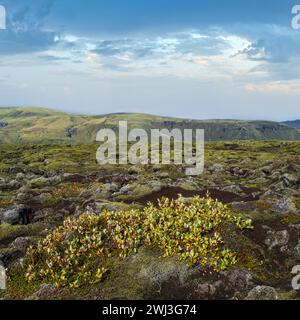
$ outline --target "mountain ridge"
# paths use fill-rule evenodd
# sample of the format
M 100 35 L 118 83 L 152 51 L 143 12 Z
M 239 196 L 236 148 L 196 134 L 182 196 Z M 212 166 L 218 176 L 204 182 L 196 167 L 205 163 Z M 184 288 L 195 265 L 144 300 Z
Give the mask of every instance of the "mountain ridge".
M 296 129 L 300 129 L 300 119 L 296 119 L 298 120 L 286 121 L 282 122 L 282 123 L 287 125 Z
M 206 139 L 208 141 L 262 140 L 285 140 L 296 141 L 300 140 L 300 130 L 294 126 L 293 122 L 278 122 L 262 120 L 237 120 L 233 119 L 223 120 L 222 119 L 202 120 L 185 119 L 138 113 L 121 113 L 98 115 L 87 115 L 73 114 L 61 111 L 43 108 L 21 107 L 13 107 L 3 108 L 0 108 L 0 143 L 90 143 L 95 141 L 97 131 L 104 128 L 118 129 L 118 122 L 122 120 L 128 120 L 129 129 L 134 128 L 139 128 L 144 129 L 148 132 L 152 129 L 161 129 L 165 128 L 170 130 L 175 128 L 182 129 L 205 129 Z

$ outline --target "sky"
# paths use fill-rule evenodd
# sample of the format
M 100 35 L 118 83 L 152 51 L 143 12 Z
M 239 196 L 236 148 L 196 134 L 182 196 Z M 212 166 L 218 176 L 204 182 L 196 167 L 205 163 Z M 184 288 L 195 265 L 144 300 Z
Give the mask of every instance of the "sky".
M 138 112 L 197 119 L 245 119 L 288 120 L 300 118 L 300 30 L 292 29 L 291 22 L 293 18 L 292 9 L 294 5 L 300 4 L 300 0 L 208 0 L 34 0 L 0 0 L 0 4 L 6 8 L 6 30 L 0 30 L 0 106 L 31 106 L 52 108 L 80 114 L 101 114 L 121 112 Z

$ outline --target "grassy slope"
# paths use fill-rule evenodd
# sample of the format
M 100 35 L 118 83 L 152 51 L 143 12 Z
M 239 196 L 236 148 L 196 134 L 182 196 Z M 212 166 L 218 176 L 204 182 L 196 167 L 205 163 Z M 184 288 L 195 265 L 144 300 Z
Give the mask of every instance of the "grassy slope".
M 284 124 L 274 122 L 262 121 L 250 121 L 252 122 L 233 120 L 209 120 L 205 121 L 170 118 L 161 117 L 143 114 L 115 114 L 99 116 L 88 116 L 74 115 L 62 112 L 46 109 L 25 107 L 27 108 L 0 108 L 0 122 L 9 124 L 5 127 L 0 127 L 0 143 L 31 142 L 41 142 L 45 143 L 54 142 L 81 143 L 94 141 L 98 130 L 102 128 L 117 128 L 119 120 L 128 120 L 130 128 L 142 128 L 148 131 L 153 128 L 166 128 L 170 129 L 175 128 L 190 128 L 194 129 L 199 128 L 204 128 L 206 132 L 206 140 L 300 140 L 300 133 L 299 131 Z M 67 129 L 74 129 L 75 133 L 72 138 L 68 137 L 66 133 Z

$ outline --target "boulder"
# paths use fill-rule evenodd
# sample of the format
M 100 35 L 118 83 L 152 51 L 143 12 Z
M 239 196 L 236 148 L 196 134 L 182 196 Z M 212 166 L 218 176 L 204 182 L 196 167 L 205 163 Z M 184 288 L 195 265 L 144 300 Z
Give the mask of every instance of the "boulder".
M 16 178 L 17 182 L 18 180 L 19 182 L 24 180 L 25 178 L 25 177 L 24 173 L 18 172 L 20 173 L 17 173 Z
M 21 185 L 20 181 L 16 180 L 11 180 L 7 185 L 8 188 L 14 190 L 18 189 L 22 186 Z
M 8 126 L 8 123 L 6 122 L 0 121 L 0 128 L 4 128 Z
M 272 230 L 268 230 L 267 232 L 267 236 L 265 240 L 265 244 L 268 246 L 269 250 L 271 250 L 277 247 L 283 247 L 287 245 L 289 241 L 289 234 L 287 230 L 277 231 Z
M 6 188 L 6 182 L 4 178 L 0 177 L 0 189 L 2 189 Z
M 119 190 L 120 194 L 127 194 L 131 192 L 132 190 L 132 186 L 128 184 L 128 185 L 123 186 L 120 190 L 120 192 Z
M 245 177 L 247 176 L 249 172 L 247 170 L 239 168 L 240 167 L 234 167 L 230 169 L 230 173 L 236 177 Z
M 53 208 L 46 208 L 36 211 L 32 220 L 32 223 L 45 220 L 46 218 L 50 216 L 54 217 L 54 216 L 56 212 Z
M 220 291 L 224 289 L 224 284 L 221 280 L 210 283 L 208 282 L 199 284 L 195 289 L 195 291 L 199 299 L 214 299 L 218 293 L 218 291 Z
M 258 205 L 257 201 L 251 201 L 247 202 L 241 201 L 243 202 L 234 202 L 230 204 L 232 210 L 239 211 L 254 212 L 258 209 Z
M 253 284 L 253 277 L 252 275 L 249 271 L 244 269 L 239 269 L 237 268 L 235 269 L 229 273 L 228 277 L 228 281 L 229 285 L 233 290 L 238 291 L 243 291 L 249 289 Z
M 151 192 L 156 192 L 160 191 L 163 187 L 164 185 L 159 181 L 153 180 L 148 183 L 147 182 L 147 186 L 153 191 Z
M 272 287 L 266 286 L 257 286 L 250 291 L 245 299 L 246 300 L 276 300 L 278 299 L 278 295 L 276 290 Z
M 223 187 L 222 190 L 223 191 L 234 193 L 239 194 L 243 193 L 242 189 L 237 185 L 231 185 L 229 186 Z
M 0 262 L 1 260 L 6 268 L 8 268 L 9 267 L 19 259 L 22 258 L 23 254 L 20 251 L 13 248 L 7 248 L 3 249 L 0 249 Z
M 56 291 L 55 287 L 51 284 L 43 284 L 41 286 L 37 292 L 36 292 L 31 296 L 26 299 L 27 300 L 43 300 L 50 297 L 52 295 L 56 292 Z
M 43 188 L 49 186 L 54 186 L 60 183 L 62 180 L 60 176 L 55 176 L 48 178 L 42 177 L 36 178 L 29 181 L 29 185 L 31 188 L 38 189 Z
M 300 240 L 297 245 L 295 247 L 293 251 L 294 258 L 297 260 L 300 260 Z
M 49 204 L 51 202 L 52 196 L 50 193 L 43 193 L 37 196 L 33 197 L 31 201 L 35 204 L 41 205 L 43 206 Z
M 19 223 L 19 212 L 18 208 L 9 208 L 11 209 L 2 210 L 0 208 L 0 220 L 1 224 L 7 224 L 14 225 Z
M 286 187 L 291 187 L 297 184 L 298 180 L 298 177 L 296 175 L 288 174 L 284 174 L 282 178 L 283 182 Z
M 215 164 L 208 168 L 208 172 L 209 171 L 212 173 L 219 173 L 224 172 L 224 166 L 221 164 L 215 163 L 217 164 Z
M 65 182 L 79 182 L 84 180 L 85 178 L 85 176 L 75 173 L 64 173 L 62 177 L 62 180 Z
M 96 212 L 100 213 L 104 210 L 111 211 L 118 211 L 122 210 L 122 205 L 117 203 L 105 202 L 96 202 L 94 206 L 93 208 L 92 206 L 92 210 Z
M 165 282 L 169 281 L 171 279 L 178 279 L 179 283 L 185 284 L 191 272 L 188 268 L 183 262 L 179 262 L 175 257 L 166 258 L 162 259 L 158 253 L 154 253 L 144 248 L 140 248 L 137 254 L 132 257 L 132 262 L 138 270 L 136 277 L 142 281 L 146 281 L 148 284 L 155 285 L 159 286 Z
M 134 166 L 133 166 L 129 168 L 128 173 L 131 175 L 136 175 L 140 172 L 139 171 L 138 167 Z
M 297 208 L 295 204 L 291 198 L 289 197 L 282 197 L 284 198 L 276 199 L 272 200 L 272 204 L 271 208 L 273 212 L 281 214 L 288 213 L 295 213 L 297 212 Z
M 113 193 L 118 191 L 119 190 L 119 186 L 115 183 L 106 183 L 108 184 L 103 184 L 101 187 L 101 194 L 103 194 L 103 195 L 108 197 Z
M 29 237 L 18 237 L 20 238 L 16 238 L 10 245 L 9 248 L 13 249 L 14 250 L 18 251 L 24 254 L 25 254 L 27 250 L 31 243 L 31 238 Z
M 270 166 L 266 166 L 261 169 L 264 174 L 268 176 L 272 174 L 272 172 L 273 168 Z

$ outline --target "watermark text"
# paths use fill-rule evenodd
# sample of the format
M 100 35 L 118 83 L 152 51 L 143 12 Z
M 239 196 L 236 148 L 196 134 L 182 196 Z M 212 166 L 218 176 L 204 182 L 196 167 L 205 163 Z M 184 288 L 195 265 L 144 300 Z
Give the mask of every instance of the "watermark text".
M 1 264 L 0 266 L 0 290 L 5 290 L 6 288 L 6 270 Z
M 294 267 L 291 273 L 294 275 L 295 275 L 292 280 L 292 286 L 294 290 L 300 290 L 300 265 L 298 265 Z
M 4 6 L 2 5 L 0 5 L 0 30 L 5 30 L 6 28 L 6 10 Z
M 97 162 L 102 165 L 109 164 L 118 164 L 123 165 L 130 164 L 135 165 L 140 164 L 144 165 L 151 164 L 155 165 L 159 164 L 166 165 L 171 164 L 180 165 L 185 164 L 189 166 L 186 170 L 186 175 L 195 176 L 202 174 L 204 170 L 204 129 L 199 129 L 195 130 L 189 129 L 179 130 L 181 129 L 174 129 L 170 131 L 167 129 L 152 129 L 150 135 L 150 143 L 147 131 L 143 129 L 133 129 L 128 134 L 128 126 L 127 121 L 119 121 L 119 133 L 118 137 L 113 129 L 101 129 L 97 134 L 96 141 L 104 143 L 98 149 L 96 154 Z
M 300 30 L 300 5 L 295 5 L 292 9 L 292 13 L 294 16 L 292 20 L 292 23 L 291 24 L 293 29 L 296 30 Z

